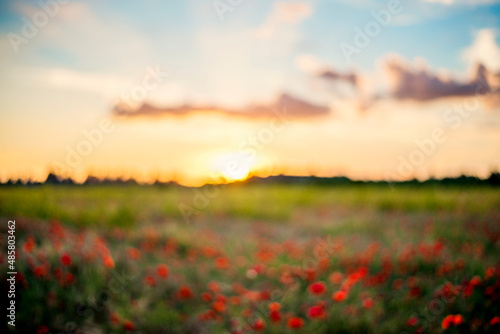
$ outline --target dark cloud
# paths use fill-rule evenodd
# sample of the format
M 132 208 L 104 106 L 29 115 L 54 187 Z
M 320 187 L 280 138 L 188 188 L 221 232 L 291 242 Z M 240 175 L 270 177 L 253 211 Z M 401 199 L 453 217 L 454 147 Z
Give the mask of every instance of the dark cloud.
M 329 69 L 321 72 L 318 76 L 319 77 L 323 79 L 334 81 L 343 81 L 351 84 L 354 86 L 358 85 L 357 84 L 357 77 L 355 73 L 348 73 L 346 74 L 337 72 L 331 69 Z
M 236 110 L 225 109 L 215 106 L 195 106 L 185 105 L 177 107 L 162 108 L 146 103 L 134 109 L 125 104 L 121 103 L 116 104 L 112 110 L 113 116 L 128 117 L 147 117 L 149 118 L 171 116 L 181 116 L 193 113 L 202 112 L 210 112 L 223 114 L 234 117 L 255 118 L 264 118 L 275 117 L 277 113 L 288 117 L 301 118 L 315 117 L 328 114 L 330 110 L 326 107 L 313 104 L 287 94 L 281 94 L 274 102 L 267 105 L 252 105 L 242 109 Z
M 390 92 L 391 96 L 397 99 L 411 99 L 421 101 L 425 101 L 445 97 L 460 97 L 486 94 L 495 91 L 494 82 L 500 78 L 500 75 L 489 72 L 483 65 L 478 65 L 473 78 L 466 82 L 461 82 L 454 80 L 444 78 L 425 69 L 416 69 L 409 65 L 401 61 L 395 60 L 390 60 L 385 64 L 385 68 L 390 80 Z

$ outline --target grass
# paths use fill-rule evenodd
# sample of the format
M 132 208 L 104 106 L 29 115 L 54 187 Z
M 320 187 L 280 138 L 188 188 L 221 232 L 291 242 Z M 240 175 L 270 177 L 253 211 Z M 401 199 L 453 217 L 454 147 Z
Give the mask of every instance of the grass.
M 297 213 L 304 215 L 316 216 L 322 213 L 358 210 L 382 212 L 428 212 L 432 213 L 447 212 L 455 212 L 459 214 L 481 216 L 495 211 L 500 205 L 500 193 L 496 188 L 484 187 L 469 188 L 429 186 L 401 186 L 393 188 L 382 185 L 357 185 L 330 187 L 303 185 L 277 185 L 237 185 L 205 187 L 196 189 L 179 187 L 163 187 L 155 186 L 143 187 L 134 185 L 122 186 L 71 186 L 5 187 L 0 188 L 0 215 L 7 216 L 11 215 L 47 219 L 57 219 L 71 225 L 83 226 L 130 227 L 147 222 L 163 222 L 173 220 L 183 220 L 184 216 L 197 217 L 259 219 L 274 222 L 284 222 L 292 220 Z M 189 214 L 183 213 L 182 208 L 186 208 Z

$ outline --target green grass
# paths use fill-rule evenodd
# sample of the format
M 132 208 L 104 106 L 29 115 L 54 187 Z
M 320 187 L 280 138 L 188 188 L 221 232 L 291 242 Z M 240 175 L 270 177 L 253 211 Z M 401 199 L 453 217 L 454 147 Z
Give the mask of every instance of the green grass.
M 236 185 L 232 185 L 197 188 L 142 186 L 131 185 L 121 186 L 52 186 L 48 185 L 36 187 L 0 187 L 0 215 L 7 216 L 11 215 L 47 219 L 57 219 L 71 225 L 84 226 L 131 227 L 138 223 L 161 222 L 172 220 L 183 220 L 182 206 L 194 214 L 189 217 L 238 218 L 276 222 L 292 221 L 297 213 L 312 216 L 323 213 L 359 210 L 381 212 L 454 212 L 458 214 L 480 216 L 493 212 L 500 207 L 500 193 L 496 188 L 484 187 L 467 188 L 426 186 L 397 186 L 393 188 L 383 185 L 357 185 L 330 187 L 306 185 Z

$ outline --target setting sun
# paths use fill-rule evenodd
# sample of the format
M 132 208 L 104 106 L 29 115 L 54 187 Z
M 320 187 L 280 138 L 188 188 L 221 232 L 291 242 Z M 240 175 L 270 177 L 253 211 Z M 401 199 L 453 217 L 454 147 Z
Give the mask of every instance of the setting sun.
M 229 152 L 225 153 L 216 154 L 212 160 L 211 168 L 217 177 L 222 177 L 230 182 L 238 181 L 246 179 L 250 174 L 251 171 L 255 169 L 255 159 L 246 156 L 240 153 L 234 152 Z

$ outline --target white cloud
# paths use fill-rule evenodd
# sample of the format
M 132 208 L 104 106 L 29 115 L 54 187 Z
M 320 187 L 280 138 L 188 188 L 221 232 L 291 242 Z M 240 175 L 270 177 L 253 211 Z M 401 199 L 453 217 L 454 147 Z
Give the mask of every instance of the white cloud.
M 495 39 L 495 33 L 493 29 L 483 29 L 478 31 L 472 45 L 463 51 L 462 56 L 464 60 L 468 62 L 470 66 L 474 66 L 479 63 L 483 64 L 487 68 L 491 71 L 500 72 L 500 48 Z
M 275 3 L 271 14 L 261 26 L 257 29 L 257 37 L 263 39 L 268 39 L 279 33 L 282 33 L 285 27 L 285 29 L 298 24 L 311 15 L 313 10 L 312 5 L 306 2 L 279 2 Z

